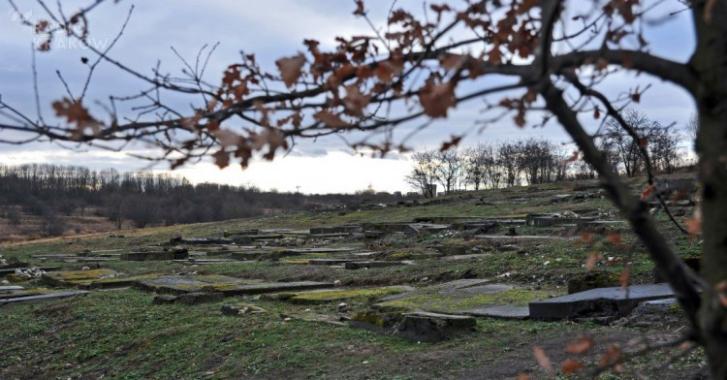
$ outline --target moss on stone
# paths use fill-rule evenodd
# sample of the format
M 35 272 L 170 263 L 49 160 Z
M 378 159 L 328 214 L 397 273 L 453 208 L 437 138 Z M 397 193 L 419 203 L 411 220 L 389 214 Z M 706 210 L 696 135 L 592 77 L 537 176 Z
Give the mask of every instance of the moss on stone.
M 395 311 L 418 310 L 423 310 L 446 313 L 454 313 L 488 305 L 508 305 L 525 306 L 530 302 L 539 299 L 547 298 L 550 292 L 539 290 L 515 289 L 509 289 L 498 293 L 478 294 L 464 294 L 460 295 L 452 294 L 441 294 L 434 292 L 423 292 L 404 298 L 384 302 L 377 305 L 381 310 Z
M 370 300 L 389 295 L 402 293 L 411 290 L 411 287 L 401 286 L 391 286 L 387 287 L 346 289 L 327 290 L 290 293 L 283 293 L 276 295 L 276 298 L 283 299 L 296 303 L 320 303 L 331 302 L 340 300 L 355 299 L 359 299 Z

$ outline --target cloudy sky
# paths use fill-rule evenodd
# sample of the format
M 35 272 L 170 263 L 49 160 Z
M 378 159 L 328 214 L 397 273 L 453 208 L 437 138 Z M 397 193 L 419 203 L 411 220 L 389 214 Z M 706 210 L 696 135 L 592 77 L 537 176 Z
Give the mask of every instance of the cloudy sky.
M 140 71 L 147 72 L 159 61 L 170 72 L 179 73 L 182 65 L 169 48 L 174 47 L 185 57 L 192 58 L 203 44 L 221 43 L 209 64 L 208 79 L 215 84 L 226 65 L 239 60 L 239 51 L 254 52 L 264 67 L 273 68 L 276 59 L 302 50 L 302 38 L 313 38 L 330 45 L 336 35 L 370 34 L 371 29 L 364 21 L 351 15 L 353 9 L 352 0 L 274 0 L 258 1 L 216 0 L 125 0 L 115 5 L 110 1 L 94 11 L 90 24 L 93 39 L 100 47 L 108 44 L 120 27 L 129 7 L 134 4 L 135 10 L 127 30 L 110 55 Z M 205 161 L 176 170 L 175 174 L 184 176 L 196 183 L 207 181 L 289 191 L 299 190 L 307 193 L 352 192 L 371 186 L 377 190 L 409 191 L 403 179 L 412 166 L 405 155 L 398 155 L 379 159 L 353 154 L 340 139 L 332 137 L 312 142 L 302 142 L 289 154 L 272 162 L 256 162 L 244 171 L 235 166 L 222 170 Z M 31 114 L 35 112 L 31 67 L 31 45 L 35 37 L 27 27 L 22 26 L 9 4 L 2 0 L 0 6 L 0 94 L 4 100 Z M 167 170 L 166 164 L 153 165 L 122 153 L 45 143 L 20 146 L 0 145 L 0 164 L 47 163 L 82 165 L 98 169 L 113 168 L 120 170 Z M 89 54 L 72 41 L 59 38 L 50 53 L 37 53 L 38 80 L 44 112 L 50 115 L 49 102 L 63 96 L 65 90 L 55 74 L 59 69 L 74 91 L 80 91 L 86 71 L 79 58 Z M 641 110 L 651 117 L 664 123 L 684 124 L 693 112 L 693 104 L 681 90 L 646 76 L 619 75 L 604 85 L 614 94 L 637 85 L 653 85 L 642 101 Z M 686 61 L 693 50 L 692 27 L 684 12 L 668 23 L 654 25 L 646 31 L 653 52 L 678 61 Z M 452 134 L 470 129 L 479 116 L 482 103 L 470 102 L 459 106 L 447 120 L 435 123 L 409 143 L 418 149 L 435 148 Z M 495 143 L 530 137 L 547 138 L 559 144 L 567 144 L 569 140 L 558 126 L 518 129 L 508 119 L 487 128 L 483 133 L 469 136 L 464 144 L 474 145 L 480 142 Z M 102 63 L 95 75 L 87 99 L 105 99 L 109 94 L 132 93 L 141 86 L 130 77 Z M 368 0 L 367 4 L 375 25 L 382 25 L 392 0 Z M 42 14 L 32 0 L 15 0 L 26 17 L 33 19 Z M 416 11 L 423 8 L 421 0 L 399 0 L 396 5 Z M 62 1 L 64 8 L 69 12 L 88 1 Z M 133 146 L 132 153 L 145 152 L 146 146 Z M 669 9 L 679 9 L 675 0 Z

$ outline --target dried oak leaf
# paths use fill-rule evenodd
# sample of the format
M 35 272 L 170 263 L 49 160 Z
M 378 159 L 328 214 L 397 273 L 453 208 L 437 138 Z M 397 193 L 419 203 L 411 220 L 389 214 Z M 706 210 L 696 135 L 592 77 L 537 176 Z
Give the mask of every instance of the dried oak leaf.
M 225 149 L 220 149 L 220 150 L 213 154 L 212 156 L 214 159 L 215 165 L 222 169 L 228 166 L 230 160 L 229 153 L 224 150 Z
M 350 124 L 341 119 L 340 116 L 336 115 L 329 111 L 325 110 L 322 110 L 314 114 L 314 119 L 325 124 L 331 128 L 343 128 L 350 127 Z
M 538 346 L 533 346 L 533 354 L 539 366 L 549 372 L 553 371 L 551 360 L 542 348 Z
M 292 87 L 296 82 L 302 73 L 302 68 L 306 61 L 305 56 L 299 53 L 298 55 L 278 59 L 275 63 L 279 70 L 283 81 L 287 87 Z
M 592 338 L 588 336 L 582 336 L 568 343 L 565 350 L 567 353 L 576 354 L 582 354 L 586 352 L 592 348 L 594 344 L 594 342 Z
M 570 358 L 568 359 L 567 359 L 562 363 L 561 368 L 562 372 L 567 375 L 573 374 L 584 368 L 584 365 L 580 362 L 576 360 Z
M 344 97 L 343 102 L 349 114 L 356 116 L 363 116 L 363 111 L 368 104 L 370 100 L 370 96 L 361 93 L 359 88 L 355 85 L 345 86 L 346 96 Z
M 454 94 L 454 90 L 452 85 L 448 83 L 441 83 L 437 84 L 429 82 L 419 91 L 419 100 L 423 108 L 424 113 L 428 116 L 434 118 L 442 118 L 447 117 L 448 109 L 456 105 L 456 99 Z

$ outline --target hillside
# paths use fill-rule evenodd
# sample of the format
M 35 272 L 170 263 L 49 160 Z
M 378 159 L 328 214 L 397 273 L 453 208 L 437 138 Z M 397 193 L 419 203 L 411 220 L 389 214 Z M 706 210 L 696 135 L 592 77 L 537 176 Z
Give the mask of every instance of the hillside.
M 627 266 L 631 285 L 654 283 L 653 265 L 592 180 L 456 194 L 428 201 L 404 202 L 370 210 L 309 212 L 217 222 L 152 228 L 7 244 L 0 251 L 7 263 L 16 260 L 49 270 L 42 277 L 26 280 L 11 274 L 4 286 L 17 285 L 40 294 L 79 289 L 90 290 L 86 295 L 56 300 L 0 305 L 0 378 L 96 378 L 119 379 L 174 378 L 333 378 L 337 379 L 512 378 L 528 373 L 533 379 L 546 376 L 533 357 L 533 345 L 543 348 L 557 370 L 568 357 L 594 372 L 603 353 L 615 344 L 626 353 L 676 337 L 684 322 L 675 306 L 650 315 L 605 310 L 554 320 L 512 318 L 471 312 L 497 306 L 520 312 L 528 303 L 565 295 L 571 287 L 618 286 Z M 701 351 L 693 349 L 665 366 L 665 352 L 640 358 L 629 365 L 604 368 L 603 379 L 632 379 L 645 371 L 665 379 L 681 379 L 700 373 L 704 361 Z M 415 328 L 415 338 L 401 326 L 411 322 L 408 313 L 423 311 L 457 315 L 475 326 L 445 337 Z M 685 257 L 692 257 L 701 244 L 678 232 L 662 211 L 654 214 Z M 593 338 L 595 346 L 576 354 L 565 353 L 564 346 L 583 335 Z M 692 213 L 692 202 L 669 200 L 680 222 Z M 389 329 L 388 318 L 399 318 L 394 330 Z M 640 180 L 632 181 L 635 190 L 644 187 Z M 579 282 L 588 273 L 600 276 Z

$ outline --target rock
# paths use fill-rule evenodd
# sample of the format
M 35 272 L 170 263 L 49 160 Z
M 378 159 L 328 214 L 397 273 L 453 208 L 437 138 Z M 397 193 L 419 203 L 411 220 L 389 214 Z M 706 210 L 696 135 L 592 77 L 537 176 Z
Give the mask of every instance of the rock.
M 223 305 L 221 308 L 221 312 L 223 315 L 234 316 L 244 315 L 248 314 L 263 313 L 267 311 L 262 308 L 255 305 L 242 303 L 243 304 L 229 305 Z
M 613 272 L 601 271 L 590 271 L 588 272 L 579 273 L 570 277 L 567 281 L 567 288 L 568 294 L 576 293 L 592 289 L 617 286 L 619 285 L 619 275 Z

